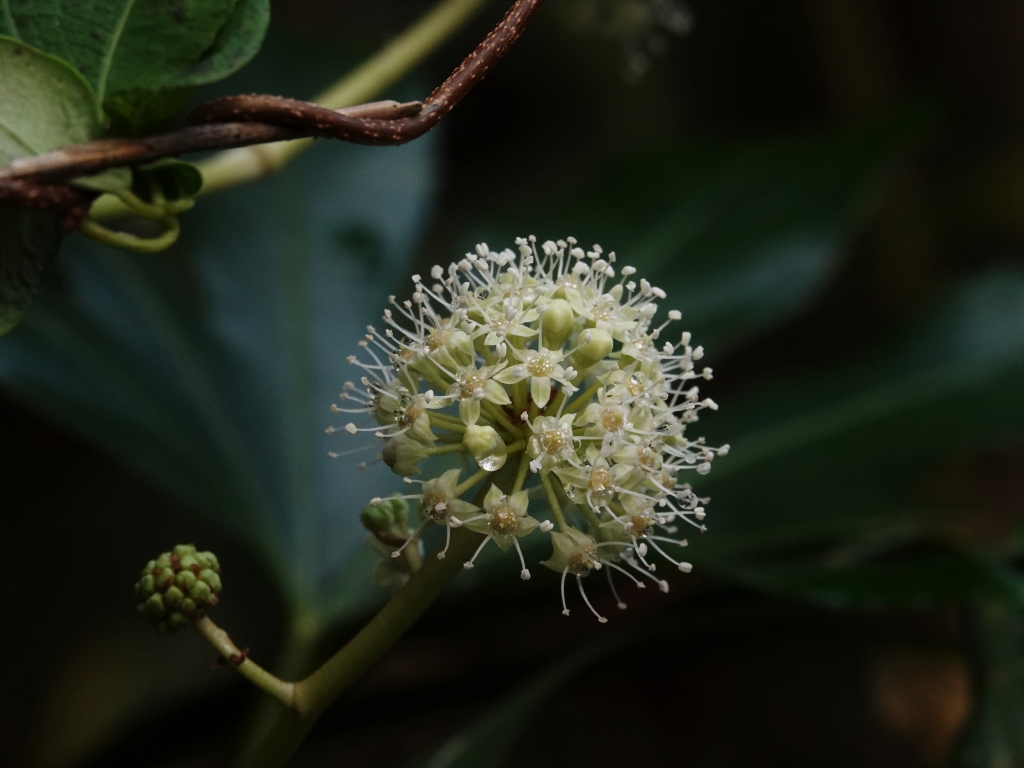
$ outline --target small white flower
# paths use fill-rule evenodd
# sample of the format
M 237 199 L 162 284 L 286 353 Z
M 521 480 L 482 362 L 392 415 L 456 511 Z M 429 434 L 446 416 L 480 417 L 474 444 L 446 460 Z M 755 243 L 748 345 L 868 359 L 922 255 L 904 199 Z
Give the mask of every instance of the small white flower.
M 466 367 L 457 372 L 448 390 L 448 395 L 459 403 L 460 418 L 467 425 L 475 425 L 479 419 L 481 409 L 480 402 L 485 400 L 500 406 L 508 404 L 512 402 L 506 390 L 499 381 L 492 379 L 493 375 L 504 368 L 507 363 L 503 361 L 499 365 L 480 368 Z

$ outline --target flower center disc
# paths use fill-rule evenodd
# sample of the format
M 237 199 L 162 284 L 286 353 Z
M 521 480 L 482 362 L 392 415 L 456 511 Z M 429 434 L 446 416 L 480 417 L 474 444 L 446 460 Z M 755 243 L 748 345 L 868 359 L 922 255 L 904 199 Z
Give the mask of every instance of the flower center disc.
M 526 365 L 527 369 L 531 376 L 548 377 L 554 373 L 555 367 L 555 363 L 546 355 L 538 355 L 531 359 Z
M 622 428 L 623 424 L 623 418 L 621 412 L 615 408 L 611 408 L 604 411 L 601 417 L 602 426 L 609 431 L 616 431 Z
M 607 467 L 598 467 L 592 470 L 589 483 L 590 490 L 595 491 L 602 491 L 608 488 L 612 483 L 612 473 Z
M 510 535 L 515 533 L 519 526 L 520 519 L 516 510 L 508 504 L 502 504 L 495 508 L 491 515 L 489 522 L 490 527 L 494 533 L 504 535 Z
M 544 449 L 546 453 L 554 453 L 565 448 L 567 444 L 566 436 L 559 430 L 547 430 L 542 433 L 542 440 Z
M 444 519 L 447 509 L 436 510 L 436 506 L 446 501 L 442 494 L 435 492 L 425 492 L 423 498 L 424 509 L 429 516 L 436 521 L 440 521 Z
M 465 377 L 460 386 L 460 394 L 462 399 L 469 399 L 473 397 L 476 390 L 484 388 L 485 383 L 484 379 L 478 372 Z
M 432 352 L 439 349 L 447 344 L 451 335 L 451 331 L 447 330 L 440 330 L 434 329 L 430 334 L 426 341 L 426 347 Z
M 568 559 L 569 571 L 575 575 L 586 575 L 591 570 L 593 562 L 593 553 L 584 549 L 573 552 Z
M 401 413 L 398 419 L 398 424 L 402 427 L 409 427 L 413 425 L 420 416 L 420 409 L 415 404 L 411 405 Z

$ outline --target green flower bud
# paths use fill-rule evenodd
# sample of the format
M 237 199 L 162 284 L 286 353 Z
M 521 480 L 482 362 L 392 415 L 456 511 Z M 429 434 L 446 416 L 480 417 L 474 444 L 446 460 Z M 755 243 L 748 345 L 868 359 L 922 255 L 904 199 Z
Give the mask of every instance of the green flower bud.
M 211 607 L 218 602 L 218 596 L 221 591 L 220 567 L 216 556 L 209 552 L 198 552 L 193 545 L 178 545 L 172 550 L 147 563 L 135 588 L 139 613 L 162 633 L 169 634 L 195 620 L 203 617 Z
M 404 540 L 407 535 L 407 518 L 408 506 L 405 500 L 394 497 L 381 499 L 375 499 L 361 511 L 361 520 L 364 526 L 372 533 L 383 540 L 394 539 Z
M 421 473 L 417 464 L 428 456 L 425 446 L 409 437 L 405 433 L 396 437 L 388 439 L 382 452 L 382 458 L 385 464 L 391 468 L 393 472 L 401 476 L 408 476 Z
M 543 333 L 542 342 L 547 349 L 560 349 L 572 330 L 575 319 L 575 315 L 571 305 L 564 299 L 557 298 L 550 301 L 547 308 L 541 316 L 541 325 Z
M 585 330 L 581 336 L 582 343 L 571 358 L 573 367 L 579 371 L 584 372 L 603 359 L 613 350 L 613 340 L 611 334 L 603 329 L 594 328 Z
M 496 471 L 504 465 L 507 459 L 507 447 L 495 429 L 489 426 L 472 425 L 467 427 L 463 439 L 463 444 L 472 455 L 481 468 L 490 472 Z

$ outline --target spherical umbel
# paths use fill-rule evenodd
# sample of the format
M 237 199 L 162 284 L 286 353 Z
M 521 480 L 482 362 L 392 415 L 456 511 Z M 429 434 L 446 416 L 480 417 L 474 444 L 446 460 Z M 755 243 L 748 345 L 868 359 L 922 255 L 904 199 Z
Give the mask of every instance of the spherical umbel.
M 543 563 L 561 573 L 563 604 L 566 581 L 575 581 L 583 601 L 599 620 L 605 620 L 584 594 L 583 579 L 600 570 L 619 606 L 625 607 L 611 578 L 631 580 L 639 589 L 648 580 L 666 592 L 670 584 L 655 574 L 661 560 L 686 573 L 693 567 L 679 556 L 689 542 L 678 534 L 682 525 L 704 532 L 706 498 L 698 497 L 689 484 L 711 471 L 714 458 L 728 454 L 729 445 L 713 446 L 690 433 L 704 412 L 719 409 L 715 400 L 701 397 L 698 384 L 712 380 L 712 368 L 697 364 L 705 353 L 679 325 L 681 311 L 660 307 L 667 294 L 595 244 L 587 251 L 573 238 L 541 242 L 530 236 L 497 253 L 484 242 L 449 267 L 433 266 L 428 279 L 414 274 L 410 299 L 389 298 L 381 329 L 370 326 L 349 361 L 360 370 L 358 381 L 345 382 L 332 411 L 352 415 L 344 430 L 352 435 L 372 433 L 382 443 L 378 457 L 402 478 L 420 521 L 414 533 L 389 540 L 372 526 L 377 542 L 400 548 L 384 554 L 394 559 L 430 525 L 444 525 L 445 542 L 437 557 L 445 558 L 453 528 L 465 527 L 506 550 L 516 548 L 524 580 L 531 576 L 518 540 L 537 529 L 552 533 L 553 556 Z M 384 512 L 371 508 L 369 517 L 376 521 Z M 463 471 L 449 468 L 457 457 Z M 464 565 L 473 568 L 476 553 Z
M 221 590 L 220 567 L 216 556 L 211 552 L 198 552 L 193 544 L 176 546 L 171 552 L 166 552 L 150 562 L 143 568 L 140 580 L 134 585 L 140 614 L 162 633 L 169 634 L 195 620 L 202 618 L 217 601 Z

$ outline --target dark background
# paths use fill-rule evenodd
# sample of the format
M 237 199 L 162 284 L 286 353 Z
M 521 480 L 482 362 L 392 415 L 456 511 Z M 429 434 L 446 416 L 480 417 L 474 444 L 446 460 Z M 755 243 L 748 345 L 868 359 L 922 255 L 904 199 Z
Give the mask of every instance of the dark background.
M 884 2 L 873 0 L 758 2 L 695 0 L 686 6 L 694 24 L 686 35 L 573 23 L 573 2 L 550 0 L 506 61 L 446 119 L 436 138 L 437 163 L 429 217 L 406 272 L 453 259 L 478 235 L 589 220 L 612 235 L 628 226 L 599 220 L 611 177 L 612 198 L 635 208 L 640 229 L 652 196 L 693 183 L 694 176 L 629 176 L 641 157 L 702 150 L 709 157 L 741 155 L 752 147 L 782 145 L 793 163 L 858 151 L 825 139 L 897 124 L 838 241 L 842 256 L 813 293 L 755 334 L 733 335 L 714 361 L 713 397 L 724 406 L 785 377 L 828 375 L 883 346 L 950 292 L 984 274 L 1021 268 L 1024 245 L 1024 6 L 1015 2 Z M 698 570 L 663 596 L 650 589 L 606 626 L 559 615 L 552 590 L 521 590 L 511 577 L 445 598 L 323 717 L 295 766 L 418 766 L 451 737 L 494 710 L 508 737 L 489 740 L 494 765 L 797 766 L 1024 766 L 1020 604 L 993 593 L 921 592 L 860 602 L 810 589 L 767 587 L 746 571 Z M 274 581 L 243 538 L 156 486 L 12 391 L 0 400 L 3 693 L 0 699 L 0 763 L 31 766 L 220 766 L 253 707 L 254 694 L 226 671 L 206 672 L 212 653 L 192 637 L 161 638 L 136 629 L 128 590 L 138 565 L 177 541 L 200 541 L 230 564 L 229 591 L 217 619 L 269 664 L 281 648 L 288 610 Z M 924 417 L 945 447 L 921 459 L 895 458 L 908 470 L 893 481 L 899 499 L 948 512 L 958 547 L 999 558 L 1019 578 L 1024 509 L 1021 375 L 1015 367 L 999 429 L 961 444 L 955 433 L 976 402 L 969 388 Z M 417 18 L 427 2 L 277 2 L 261 72 L 313 51 L 340 72 Z M 602 632 L 619 645 L 528 708 L 527 719 L 497 708 L 533 674 L 591 644 Z M 425 94 L 484 35 L 500 10 L 494 2 L 420 68 L 405 90 Z M 785 508 L 803 495 L 797 470 L 779 480 L 754 476 L 746 503 L 762 494 Z M 350 228 L 338 231 L 339 247 L 374 268 L 374 233 Z M 308 666 L 358 627 L 358 615 L 326 630 L 296 667 Z M 913 563 L 935 543 L 912 538 L 883 553 L 898 564 Z M 305 98 L 326 84 L 312 76 L 263 88 Z M 811 536 L 775 557 L 799 559 L 824 548 Z M 639 48 L 656 49 L 639 79 L 626 66 Z M 661 269 L 685 282 L 688 261 L 681 256 Z M 749 193 L 725 188 L 724 216 Z M 990 698 L 993 669 L 1005 676 L 1000 700 Z M 819 454 L 824 463 L 848 460 L 827 446 Z M 594 6 L 613 20 L 621 1 Z M 827 488 L 813 515 L 831 514 Z M 915 426 L 893 419 L 894 439 Z M 229 79 L 219 93 L 242 89 Z

